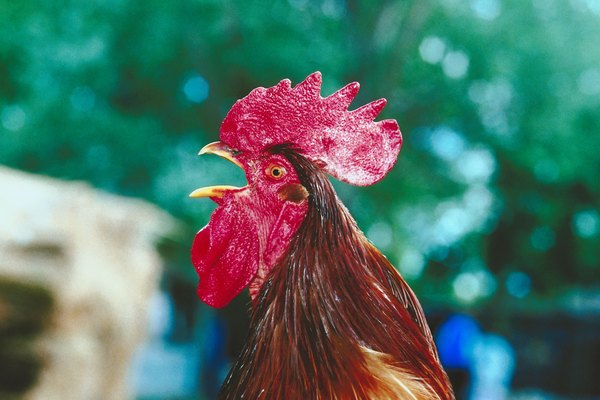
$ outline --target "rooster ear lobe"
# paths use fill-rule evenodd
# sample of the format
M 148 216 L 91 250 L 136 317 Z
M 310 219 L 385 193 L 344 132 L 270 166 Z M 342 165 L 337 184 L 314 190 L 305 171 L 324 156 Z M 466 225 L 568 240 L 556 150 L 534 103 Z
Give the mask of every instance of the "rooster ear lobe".
M 296 203 L 300 203 L 309 197 L 309 193 L 306 188 L 302 185 L 297 183 L 291 183 L 283 186 L 277 191 L 281 200 L 286 201 L 290 201 Z

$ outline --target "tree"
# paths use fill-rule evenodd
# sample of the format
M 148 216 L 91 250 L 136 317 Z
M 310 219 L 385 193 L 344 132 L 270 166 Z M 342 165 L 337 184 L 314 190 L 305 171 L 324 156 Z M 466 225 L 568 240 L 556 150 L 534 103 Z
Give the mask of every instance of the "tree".
M 600 12 L 595 2 L 587 0 L 564 2 L 476 0 L 381 1 L 378 5 L 362 0 L 294 0 L 264 4 L 243 1 L 149 2 L 93 2 L 74 0 L 64 7 L 33 0 L 0 3 L 0 160 L 10 166 L 69 179 L 84 179 L 105 190 L 150 199 L 182 219 L 191 233 L 205 223 L 212 205 L 188 200 L 186 194 L 200 185 L 214 182 L 241 183 L 244 177 L 215 160 L 194 157 L 201 145 L 217 138 L 219 124 L 232 103 L 257 86 L 269 86 L 288 76 L 295 84 L 316 69 L 324 73 L 324 96 L 355 79 L 363 85 L 355 105 L 384 96 L 390 101 L 382 117 L 398 119 L 406 141 L 395 170 L 382 183 L 365 189 L 336 185 L 366 233 L 424 293 L 439 293 L 465 304 L 500 296 L 550 295 L 574 286 L 598 282 L 600 255 L 599 179 L 600 78 L 598 37 Z M 192 235 L 183 235 L 173 243 L 174 264 L 194 278 L 185 253 Z

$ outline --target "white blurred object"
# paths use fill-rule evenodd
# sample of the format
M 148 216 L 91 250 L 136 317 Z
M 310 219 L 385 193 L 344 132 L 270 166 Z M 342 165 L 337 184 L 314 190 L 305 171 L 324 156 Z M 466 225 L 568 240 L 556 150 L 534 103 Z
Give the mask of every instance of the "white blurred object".
M 146 332 L 149 300 L 156 290 L 161 269 L 161 261 L 154 247 L 156 236 L 173 228 L 175 220 L 146 202 L 104 194 L 83 183 L 66 182 L 0 167 L 0 277 L 32 283 L 50 290 L 55 302 L 54 311 L 50 318 L 51 323 L 38 343 L 44 366 L 39 381 L 27 395 L 27 399 L 124 399 L 130 396 L 127 378 L 132 356 Z
M 478 337 L 473 346 L 471 374 L 472 373 L 470 400 L 502 400 L 506 399 L 509 393 L 510 385 L 515 366 L 515 356 L 514 351 L 509 342 L 500 336 L 491 334 L 485 334 Z

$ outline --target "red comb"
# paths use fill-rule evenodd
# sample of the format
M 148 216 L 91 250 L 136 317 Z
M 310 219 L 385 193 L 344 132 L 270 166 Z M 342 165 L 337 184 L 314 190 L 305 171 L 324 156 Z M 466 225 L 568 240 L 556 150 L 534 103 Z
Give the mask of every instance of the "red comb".
M 395 163 L 403 140 L 396 120 L 373 121 L 386 104 L 385 99 L 376 100 L 350 112 L 348 107 L 358 92 L 359 86 L 358 82 L 351 83 L 326 98 L 320 96 L 322 78 L 320 72 L 315 72 L 292 89 L 290 80 L 286 79 L 269 88 L 258 87 L 233 105 L 222 124 L 220 134 L 221 141 L 240 152 L 254 153 L 263 151 L 269 146 L 280 144 L 290 144 L 300 150 L 307 158 L 320 163 L 327 172 L 338 179 L 351 184 L 364 186 L 372 184 L 383 178 Z

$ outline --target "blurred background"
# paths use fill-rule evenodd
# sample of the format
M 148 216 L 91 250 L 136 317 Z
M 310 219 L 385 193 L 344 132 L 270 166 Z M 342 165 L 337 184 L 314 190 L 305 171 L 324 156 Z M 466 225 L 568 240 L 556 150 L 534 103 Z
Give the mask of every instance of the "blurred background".
M 245 337 L 248 293 L 218 312 L 200 303 L 195 294 L 197 278 L 189 259 L 190 242 L 214 209 L 213 202 L 186 197 L 195 188 L 212 184 L 244 184 L 240 170 L 215 157 L 197 158 L 201 146 L 218 138 L 219 125 L 231 105 L 256 86 L 270 86 L 287 77 L 295 84 L 317 69 L 323 73 L 323 97 L 354 80 L 362 84 L 352 109 L 382 96 L 389 101 L 380 118 L 397 118 L 405 139 L 396 168 L 379 184 L 362 189 L 335 182 L 338 193 L 367 235 L 393 262 L 420 297 L 460 399 L 600 399 L 600 33 L 600 0 L 295 0 L 266 2 L 199 0 L 166 1 L 94 0 L 49 1 L 0 1 L 0 164 L 0 242 L 0 398 L 62 398 L 212 399 Z M 92 375 L 109 371 L 116 376 L 93 380 Z M 69 372 L 47 372 L 68 364 Z M 67 364 L 67 353 L 78 353 Z

